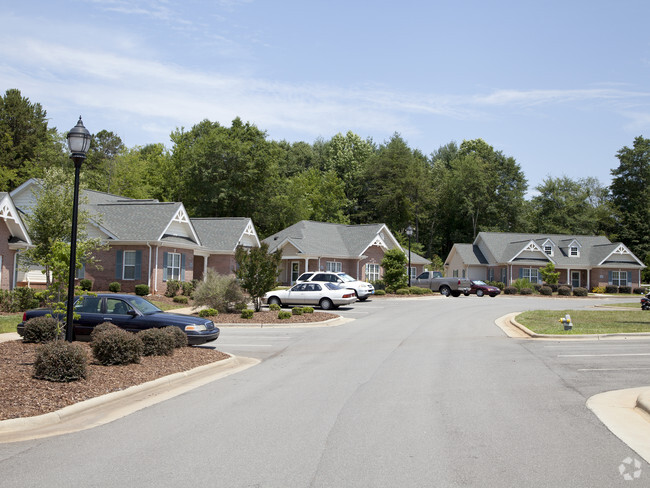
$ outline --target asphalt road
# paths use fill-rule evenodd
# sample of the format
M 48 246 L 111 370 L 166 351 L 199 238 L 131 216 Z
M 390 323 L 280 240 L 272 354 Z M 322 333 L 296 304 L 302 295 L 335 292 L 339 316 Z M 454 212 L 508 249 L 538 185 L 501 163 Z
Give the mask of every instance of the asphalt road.
M 356 320 L 338 327 L 225 329 L 217 344 L 222 351 L 262 359 L 261 364 L 100 427 L 63 436 L 0 445 L 0 487 L 56 486 L 61 487 L 374 487 L 581 487 L 650 486 L 650 467 L 643 461 L 639 478 L 626 482 L 618 470 L 623 460 L 636 458 L 634 452 L 606 429 L 584 403 L 599 391 L 650 385 L 650 341 L 583 342 L 535 341 L 508 338 L 493 322 L 508 312 L 539 308 L 557 309 L 587 307 L 601 300 L 556 300 L 499 296 L 392 300 L 374 299 L 341 313 Z

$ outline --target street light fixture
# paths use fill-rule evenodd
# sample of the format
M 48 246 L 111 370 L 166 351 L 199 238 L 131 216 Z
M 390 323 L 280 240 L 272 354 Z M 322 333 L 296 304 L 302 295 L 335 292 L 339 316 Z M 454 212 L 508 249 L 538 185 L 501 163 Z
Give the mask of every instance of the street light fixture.
M 79 183 L 80 169 L 90 145 L 91 137 L 90 133 L 84 126 L 80 115 L 78 122 L 75 127 L 70 130 L 67 137 L 68 146 L 71 152 L 71 157 L 75 166 L 74 194 L 73 199 L 72 227 L 70 245 L 70 258 L 67 303 L 66 316 L 66 331 L 65 335 L 66 341 L 72 342 L 73 338 L 73 313 L 76 266 L 77 224 L 78 217 Z
M 408 283 L 409 289 L 411 286 L 411 237 L 413 234 L 414 230 L 410 224 L 406 229 L 405 231 L 408 237 L 408 249 L 409 253 L 408 260 Z

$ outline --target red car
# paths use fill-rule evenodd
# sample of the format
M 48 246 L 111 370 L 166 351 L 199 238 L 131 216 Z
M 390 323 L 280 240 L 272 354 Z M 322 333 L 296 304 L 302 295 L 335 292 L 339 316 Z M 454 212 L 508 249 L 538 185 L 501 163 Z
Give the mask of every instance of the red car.
M 501 293 L 501 290 L 497 287 L 489 285 L 482 281 L 478 280 L 472 280 L 471 283 L 471 288 L 468 294 L 476 294 L 479 298 L 487 294 L 491 297 L 495 297 Z

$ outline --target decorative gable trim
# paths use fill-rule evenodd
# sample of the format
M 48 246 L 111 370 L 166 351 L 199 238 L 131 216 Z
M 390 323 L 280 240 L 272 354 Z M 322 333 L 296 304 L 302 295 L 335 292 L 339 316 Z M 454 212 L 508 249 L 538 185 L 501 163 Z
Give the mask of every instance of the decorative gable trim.
M 378 246 L 385 250 L 391 249 L 388 245 L 386 241 L 391 240 L 393 243 L 395 248 L 399 248 L 401 250 L 406 253 L 402 248 L 399 243 L 392 234 L 386 225 L 384 224 L 378 231 L 375 237 L 362 251 L 359 256 L 363 256 L 368 249 L 373 246 Z
M 291 238 L 287 237 L 276 246 L 275 245 L 275 250 L 283 248 L 285 245 L 290 244 L 296 248 L 299 252 L 299 253 L 304 254 L 304 250 L 291 239 Z
M 7 194 L 0 201 L 0 218 L 6 223 L 11 235 L 19 238 L 29 245 L 31 246 L 32 243 L 25 226 L 9 194 Z
M 195 230 L 183 205 L 179 204 L 179 208 L 175 214 L 158 238 L 158 240 L 162 240 L 164 236 L 168 233 L 170 226 L 174 224 L 180 224 L 187 227 L 191 238 L 197 245 L 201 245 L 199 238 Z M 185 236 L 177 236 L 180 237 L 187 237 Z
M 510 263 L 514 262 L 522 253 L 527 252 L 537 252 L 541 253 L 544 257 L 555 264 L 555 261 L 548 255 L 544 251 L 534 240 L 530 240 L 523 248 L 508 261 Z
M 627 255 L 632 256 L 637 263 L 642 266 L 645 267 L 644 263 L 639 260 L 623 243 L 619 243 L 617 247 L 604 259 L 598 264 L 599 266 L 604 264 L 607 261 L 614 255 Z
M 251 219 L 249 220 L 237 243 L 236 242 L 235 249 L 240 244 L 244 236 L 248 236 L 252 237 L 255 241 L 258 247 L 260 247 L 260 242 Z M 294 246 L 296 245 L 292 243 Z

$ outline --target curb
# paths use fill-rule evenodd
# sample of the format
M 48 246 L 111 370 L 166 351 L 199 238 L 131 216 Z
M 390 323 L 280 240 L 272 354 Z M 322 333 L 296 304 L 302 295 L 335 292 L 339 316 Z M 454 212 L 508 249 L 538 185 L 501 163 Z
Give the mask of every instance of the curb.
M 636 402 L 636 407 L 647 415 L 648 415 L 647 419 L 650 423 L 650 386 L 648 388 L 638 395 Z
M 33 417 L 11 419 L 0 421 L 0 443 L 14 442 L 76 432 L 108 423 L 147 407 L 176 396 L 208 383 L 243 370 L 260 363 L 258 359 L 232 356 L 227 359 L 195 368 L 188 371 L 176 373 L 119 391 L 113 392 L 68 406 L 56 411 Z

